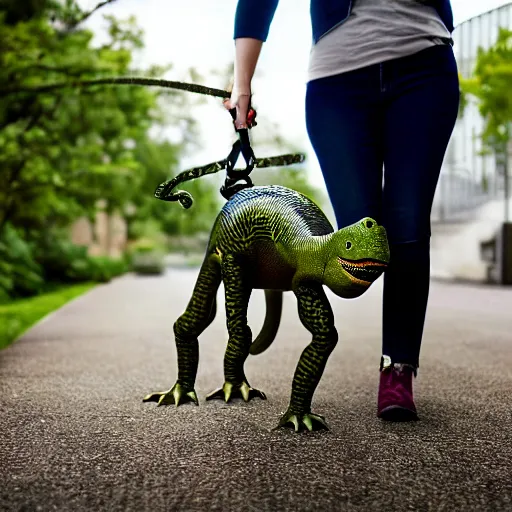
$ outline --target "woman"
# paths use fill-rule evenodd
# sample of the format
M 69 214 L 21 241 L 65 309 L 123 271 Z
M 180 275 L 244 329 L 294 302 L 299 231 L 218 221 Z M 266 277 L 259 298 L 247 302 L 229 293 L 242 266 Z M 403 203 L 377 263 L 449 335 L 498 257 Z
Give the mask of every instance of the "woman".
M 376 218 L 386 227 L 392 259 L 384 277 L 382 346 L 377 415 L 384 420 L 417 420 L 412 381 L 417 372 L 429 291 L 430 271 L 430 213 L 443 159 L 457 116 L 459 100 L 458 73 L 452 49 L 453 16 L 449 0 L 311 0 L 311 16 L 313 43 L 310 58 L 306 99 L 306 121 L 308 134 L 320 165 L 339 228 L 353 223 L 365 216 Z M 235 79 L 232 97 L 226 103 L 227 108 L 237 107 L 236 127 L 245 127 L 252 79 L 263 42 L 266 38 L 279 0 L 239 0 L 235 20 Z

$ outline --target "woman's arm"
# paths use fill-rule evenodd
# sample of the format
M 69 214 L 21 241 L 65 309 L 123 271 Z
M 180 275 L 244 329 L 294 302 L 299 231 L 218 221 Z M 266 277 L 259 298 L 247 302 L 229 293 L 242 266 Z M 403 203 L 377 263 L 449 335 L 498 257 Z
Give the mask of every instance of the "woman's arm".
M 263 42 L 257 39 L 247 38 L 235 39 L 235 59 L 233 88 L 231 98 L 224 103 L 227 109 L 237 108 L 237 116 L 235 122 L 235 128 L 247 128 L 247 115 L 249 107 L 251 95 L 251 83 L 262 47 Z
M 239 94 L 250 94 L 251 90 L 251 83 L 259 57 L 263 43 L 261 40 L 250 38 L 240 38 L 235 40 L 235 66 L 234 70 L 235 74 L 234 79 L 234 85 L 238 90 Z
M 231 98 L 224 103 L 227 109 L 237 107 L 237 118 L 235 122 L 236 128 L 245 128 L 251 93 L 251 83 L 257 64 L 263 43 L 267 38 L 270 26 L 278 4 L 278 0 L 239 0 L 237 5 L 234 34 L 235 44 L 235 58 L 234 81 Z

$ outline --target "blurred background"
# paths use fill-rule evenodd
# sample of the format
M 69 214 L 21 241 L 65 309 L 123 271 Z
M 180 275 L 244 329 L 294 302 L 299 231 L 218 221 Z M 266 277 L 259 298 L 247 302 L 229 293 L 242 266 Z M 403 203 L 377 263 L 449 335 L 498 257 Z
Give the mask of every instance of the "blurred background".
M 219 192 L 224 172 L 182 185 L 196 200 L 190 210 L 154 199 L 155 186 L 187 168 L 226 158 L 235 138 L 230 118 L 219 99 L 173 90 L 132 86 L 77 87 L 77 81 L 101 77 L 126 76 L 160 77 L 226 89 L 232 76 L 234 49 L 232 34 L 237 0 L 180 2 L 155 0 L 89 0 L 1 0 L 0 41 L 0 347 L 7 344 L 35 320 L 99 282 L 105 282 L 128 271 L 161 274 L 168 265 L 197 265 L 201 260 L 212 221 L 224 201 Z M 453 0 L 455 52 L 461 77 L 462 98 L 460 115 L 446 156 L 432 214 L 432 275 L 441 278 L 512 285 L 512 207 L 509 190 L 512 116 L 512 2 Z M 257 170 L 253 173 L 255 184 L 278 183 L 299 190 L 318 202 L 334 223 L 320 170 L 307 136 L 304 115 L 304 97 L 311 36 L 308 0 L 281 0 L 253 82 L 259 124 L 251 133 L 257 158 L 299 150 L 309 155 L 306 163 L 295 167 Z

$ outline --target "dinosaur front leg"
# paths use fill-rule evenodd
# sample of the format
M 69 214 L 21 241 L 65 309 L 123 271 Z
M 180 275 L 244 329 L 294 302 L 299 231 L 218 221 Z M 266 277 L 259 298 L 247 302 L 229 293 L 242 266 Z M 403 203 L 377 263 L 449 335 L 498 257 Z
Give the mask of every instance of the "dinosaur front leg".
M 298 302 L 298 310 L 300 319 L 303 324 L 312 334 L 312 341 L 304 350 L 297 366 L 293 380 L 291 398 L 288 409 L 279 422 L 278 427 L 293 426 L 296 432 L 306 427 L 309 431 L 328 428 L 323 417 L 311 413 L 311 403 L 314 392 L 321 378 L 328 359 L 338 340 L 338 334 L 334 324 L 334 319 L 330 303 L 321 285 L 317 283 L 298 284 L 294 289 Z
M 232 398 L 240 397 L 247 401 L 254 397 L 266 398 L 263 392 L 250 387 L 244 372 L 244 363 L 248 356 L 252 340 L 252 333 L 247 321 L 247 310 L 252 289 L 250 275 L 250 269 L 245 266 L 243 258 L 225 254 L 222 261 L 222 279 L 224 283 L 227 325 L 229 338 L 224 360 L 224 370 L 225 382 L 223 387 L 209 394 L 205 399 L 209 400 L 219 398 L 224 399 L 227 403 Z
M 147 402 L 156 402 L 160 405 L 176 404 L 176 406 L 186 402 L 192 402 L 198 405 L 197 396 L 194 389 L 199 357 L 198 337 L 211 323 L 215 319 L 216 305 L 216 294 L 221 281 L 221 271 L 218 259 L 214 256 L 208 256 L 202 266 L 191 298 L 184 313 L 178 318 L 173 327 L 177 351 L 178 367 L 178 379 L 172 388 L 166 391 L 158 392 L 147 395 L 142 401 Z

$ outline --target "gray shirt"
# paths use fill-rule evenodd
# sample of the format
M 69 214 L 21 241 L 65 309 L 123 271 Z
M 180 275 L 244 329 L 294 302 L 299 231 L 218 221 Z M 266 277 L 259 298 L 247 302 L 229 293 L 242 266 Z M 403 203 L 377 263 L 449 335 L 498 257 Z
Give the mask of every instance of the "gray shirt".
M 427 5 L 421 0 L 354 0 L 351 14 L 347 20 L 323 36 L 311 50 L 308 73 L 308 81 L 353 70 L 392 59 L 406 56 L 417 52 L 436 44 L 444 44 L 441 40 L 434 38 L 450 38 L 451 36 L 434 7 Z

